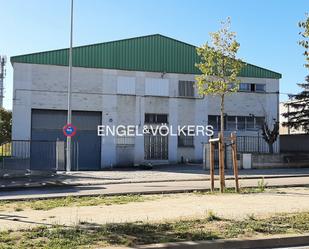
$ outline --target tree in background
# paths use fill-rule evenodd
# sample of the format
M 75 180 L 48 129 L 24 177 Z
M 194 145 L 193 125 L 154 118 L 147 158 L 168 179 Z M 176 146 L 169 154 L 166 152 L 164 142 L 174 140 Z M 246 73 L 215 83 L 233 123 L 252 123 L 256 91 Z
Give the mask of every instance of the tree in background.
M 12 112 L 4 109 L 5 108 L 0 108 L 0 144 L 11 141 L 11 136 L 12 118 Z
M 287 117 L 287 122 L 284 122 L 283 125 L 284 126 L 298 130 L 299 129 L 303 130 L 305 133 L 309 133 L 309 74 L 304 81 L 306 82 L 297 84 L 299 86 L 303 89 L 300 93 L 293 95 L 289 95 L 290 101 L 284 105 L 290 110 L 286 113 L 282 114 L 286 119 Z M 309 69 L 309 14 L 306 15 L 306 20 L 299 22 L 299 27 L 303 29 L 300 33 L 302 39 L 299 43 L 305 50 L 304 54 L 306 61 L 305 67 Z
M 197 48 L 197 53 L 200 57 L 200 62 L 195 65 L 201 71 L 201 75 L 196 76 L 197 88 L 200 95 L 215 95 L 219 96 L 221 101 L 220 108 L 221 117 L 220 132 L 220 142 L 219 146 L 221 146 L 222 155 L 224 155 L 224 102 L 225 96 L 229 93 L 235 92 L 238 90 L 239 82 L 237 78 L 243 64 L 242 61 L 236 58 L 237 53 L 240 45 L 236 40 L 236 33 L 230 31 L 231 22 L 229 17 L 225 22 L 221 22 L 222 26 L 218 31 L 210 34 L 212 42 L 212 47 L 207 43 L 202 46 Z M 221 156 L 221 162 L 219 167 L 220 173 L 220 184 L 221 190 L 222 192 L 225 186 L 224 173 L 224 161 Z

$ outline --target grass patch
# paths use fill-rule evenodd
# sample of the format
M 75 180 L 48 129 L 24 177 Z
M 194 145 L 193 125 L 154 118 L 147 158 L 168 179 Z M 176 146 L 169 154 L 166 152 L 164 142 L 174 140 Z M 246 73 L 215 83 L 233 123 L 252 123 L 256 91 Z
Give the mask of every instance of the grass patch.
M 18 212 L 23 211 L 23 208 L 17 206 L 17 207 L 14 208 L 14 211 Z
M 274 189 L 277 187 L 267 187 L 267 184 L 263 183 L 265 184 L 261 184 L 261 186 L 255 187 L 250 187 L 240 188 L 240 194 L 247 194 L 262 193 L 266 191 L 268 189 Z M 222 194 L 219 189 L 215 189 L 212 193 L 210 190 L 206 191 L 194 191 L 193 194 L 200 195 L 211 195 Z M 224 194 L 236 194 L 235 189 L 236 188 L 225 188 L 223 195 Z
M 211 210 L 207 212 L 206 220 L 209 221 L 216 221 L 217 220 L 218 221 L 222 219 L 216 215 L 212 210 Z
M 250 216 L 246 219 L 241 221 L 237 221 L 232 223 L 227 227 L 226 232 L 226 237 L 233 237 L 246 234 L 252 235 L 261 234 L 273 235 L 276 234 L 286 234 L 309 233 L 309 212 L 304 213 L 284 214 L 272 216 L 270 218 L 260 219 Z
M 0 207 L 3 211 L 3 209 L 13 209 L 16 211 L 21 211 L 24 209 L 29 208 L 35 210 L 48 210 L 59 207 L 85 206 L 115 205 L 126 204 L 132 202 L 141 202 L 155 199 L 155 196 L 131 195 L 122 195 L 120 196 L 108 196 L 86 197 L 75 197 L 71 196 L 60 198 L 49 199 L 43 200 L 32 200 L 12 202 L 8 201 L 0 201 Z
M 264 179 L 263 177 L 262 179 L 258 181 L 258 188 L 260 192 L 264 192 L 267 186 L 267 184 Z
M 207 240 L 212 240 L 222 238 L 250 237 L 258 235 L 268 235 L 294 233 L 305 233 L 309 232 L 309 212 L 301 213 L 281 214 L 261 219 L 251 216 L 241 220 L 229 220 L 217 218 L 211 219 L 208 217 L 217 217 L 213 214 L 199 219 L 185 220 L 181 220 L 173 222 L 155 223 L 138 222 L 100 225 L 82 222 L 78 226 L 72 227 L 55 226 L 51 227 L 38 227 L 34 229 L 14 232 L 0 232 L 0 249 L 31 248 L 38 248 L 53 249 L 60 248 L 64 249 L 75 248 L 95 248 L 114 245 L 132 246 L 154 243 Z

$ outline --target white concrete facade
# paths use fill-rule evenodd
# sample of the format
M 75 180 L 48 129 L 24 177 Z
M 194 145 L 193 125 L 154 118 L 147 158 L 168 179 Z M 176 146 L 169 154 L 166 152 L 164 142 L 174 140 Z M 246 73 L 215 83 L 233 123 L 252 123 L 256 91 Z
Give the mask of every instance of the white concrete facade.
M 219 97 L 207 96 L 201 99 L 196 92 L 194 98 L 178 97 L 178 80 L 194 81 L 194 75 L 169 73 L 165 74 L 153 72 L 142 72 L 106 69 L 78 68 L 74 67 L 73 71 L 72 94 L 72 109 L 82 111 L 102 111 L 102 125 L 138 125 L 142 129 L 144 122 L 145 113 L 167 114 L 169 125 L 208 125 L 208 115 L 219 115 Z M 12 140 L 31 140 L 31 109 L 67 110 L 67 90 L 68 68 L 63 66 L 14 63 L 13 119 Z M 269 120 L 278 119 L 279 98 L 278 100 L 279 79 L 251 78 L 240 78 L 241 82 L 266 84 L 266 93 L 246 92 L 239 92 L 226 97 L 225 112 L 229 115 L 247 116 L 251 114 L 258 116 L 265 116 Z M 135 137 L 134 143 L 126 148 L 118 146 L 115 137 L 110 136 L 102 138 L 101 155 L 101 167 L 109 167 L 119 164 L 120 157 L 131 156 L 134 163 L 140 163 L 144 161 L 144 142 L 143 137 Z M 194 147 L 178 147 L 177 137 L 170 136 L 168 144 L 168 162 L 173 163 L 180 161 L 182 157 L 194 161 L 202 161 L 202 143 L 208 141 L 207 137 L 194 137 Z M 256 131 L 239 132 L 243 134 L 256 135 Z

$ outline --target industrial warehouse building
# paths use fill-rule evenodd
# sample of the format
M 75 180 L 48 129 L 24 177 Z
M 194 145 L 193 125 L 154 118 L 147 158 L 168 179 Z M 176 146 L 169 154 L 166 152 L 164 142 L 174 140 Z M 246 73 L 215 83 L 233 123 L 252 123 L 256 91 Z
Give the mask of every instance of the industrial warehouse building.
M 199 96 L 194 85 L 195 75 L 200 74 L 194 64 L 199 60 L 195 46 L 161 35 L 157 34 L 146 36 L 77 47 L 73 48 L 73 66 L 72 97 L 73 123 L 77 128 L 77 135 L 72 139 L 78 146 L 78 157 L 73 168 L 81 170 L 98 170 L 106 167 L 127 166 L 152 161 L 163 163 L 175 163 L 183 160 L 202 161 L 202 143 L 207 141 L 207 137 L 199 136 L 195 137 L 171 136 L 164 137 L 149 135 L 133 137 L 97 136 L 97 125 L 138 125 L 139 129 L 148 124 L 165 123 L 175 126 L 182 125 L 213 125 L 217 130 L 219 122 L 219 98 L 212 96 Z M 65 141 L 62 129 L 66 122 L 68 69 L 68 48 L 11 57 L 11 62 L 14 69 L 13 123 L 12 140 L 51 141 Z M 237 130 L 237 134 L 243 136 L 258 136 L 261 124 L 264 119 L 271 120 L 278 119 L 279 98 L 278 94 L 280 74 L 251 64 L 246 64 L 239 76 L 241 82 L 239 92 L 226 97 L 226 132 Z

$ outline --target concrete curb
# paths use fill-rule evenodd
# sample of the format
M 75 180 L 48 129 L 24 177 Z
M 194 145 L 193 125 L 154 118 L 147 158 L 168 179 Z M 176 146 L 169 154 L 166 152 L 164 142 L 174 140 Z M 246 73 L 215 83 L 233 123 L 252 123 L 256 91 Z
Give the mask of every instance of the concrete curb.
M 34 183 L 32 184 L 28 182 L 24 184 L 7 186 L 0 185 L 0 191 L 8 191 L 12 190 L 25 189 L 25 188 L 30 189 L 40 188 L 49 187 L 47 188 L 54 187 L 68 187 L 87 186 L 106 185 L 119 184 L 123 184 L 146 183 L 175 182 L 192 181 L 208 181 L 210 180 L 209 176 L 204 178 L 189 179 L 163 180 L 159 180 L 131 181 L 127 181 L 101 182 L 89 183 L 91 182 L 81 183 L 70 183 L 58 181 L 52 181 L 48 182 L 48 181 L 40 183 Z M 309 174 L 299 174 L 295 175 L 285 175 L 279 176 L 281 175 L 265 176 L 239 176 L 239 180 L 254 179 L 258 179 L 256 180 L 265 179 L 288 178 L 309 177 Z M 234 177 L 230 176 L 226 176 L 226 180 L 234 180 Z M 219 180 L 219 178 L 215 176 L 215 180 Z
M 206 241 L 186 242 L 171 243 L 157 244 L 146 245 L 134 247 L 132 248 L 145 249 L 153 249 L 157 248 L 164 249 L 209 249 L 249 249 L 260 248 L 258 249 L 267 248 L 281 247 L 302 246 L 309 246 L 309 236 L 307 233 L 306 235 L 296 236 L 281 236 L 269 238 L 265 239 L 266 238 L 259 238 L 240 240 L 242 239 L 234 239 Z

